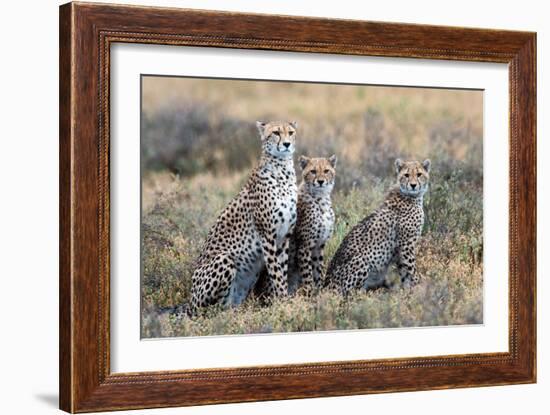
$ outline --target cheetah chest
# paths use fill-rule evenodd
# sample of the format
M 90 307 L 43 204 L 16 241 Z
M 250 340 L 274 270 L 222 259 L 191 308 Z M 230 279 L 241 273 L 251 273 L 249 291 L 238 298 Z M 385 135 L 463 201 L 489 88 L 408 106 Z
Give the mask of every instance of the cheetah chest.
M 275 216 L 275 225 L 277 241 L 277 244 L 280 245 L 292 230 L 296 222 L 297 213 L 296 212 L 296 189 L 289 188 L 281 194 L 280 198 L 276 201 Z
M 407 211 L 406 214 L 402 215 L 398 220 L 398 226 L 400 238 L 401 243 L 408 242 L 415 240 L 421 235 L 422 230 L 424 223 L 424 214 L 422 206 L 415 206 Z
M 318 231 L 317 235 L 318 245 L 324 244 L 330 237 L 332 235 L 334 222 L 334 214 L 332 209 L 329 205 L 325 205 L 321 204 L 319 207 L 318 216 Z

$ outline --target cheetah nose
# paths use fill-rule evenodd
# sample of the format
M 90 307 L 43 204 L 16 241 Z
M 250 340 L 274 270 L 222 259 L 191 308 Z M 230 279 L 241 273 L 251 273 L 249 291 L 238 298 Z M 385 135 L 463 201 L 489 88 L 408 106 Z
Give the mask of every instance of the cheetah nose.
M 322 186 L 324 184 L 324 180 L 318 180 L 319 185 Z
M 289 148 L 289 147 L 291 143 L 290 142 L 286 142 L 282 144 L 287 148 Z
M 411 188 L 414 190 L 415 189 L 417 185 L 415 184 L 410 184 Z

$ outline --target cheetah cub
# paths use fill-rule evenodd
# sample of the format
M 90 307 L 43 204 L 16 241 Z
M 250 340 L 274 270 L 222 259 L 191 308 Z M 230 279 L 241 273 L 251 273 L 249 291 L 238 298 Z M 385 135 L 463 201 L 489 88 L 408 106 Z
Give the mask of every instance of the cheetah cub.
M 345 295 L 354 289 L 371 289 L 387 285 L 386 276 L 388 268 L 392 263 L 396 264 L 403 286 L 410 286 L 417 283 L 419 279 L 416 270 L 416 246 L 420 236 L 424 222 L 423 197 L 428 188 L 430 165 L 430 159 L 421 163 L 417 161 L 403 161 L 398 158 L 395 162 L 395 169 L 397 176 L 397 185 L 391 189 L 381 206 L 355 226 L 344 239 L 331 261 L 327 274 L 327 285 L 338 290 Z
M 281 297 L 288 294 L 287 275 L 289 238 L 296 221 L 297 186 L 293 160 L 297 126 L 295 122 L 256 122 L 262 144 L 262 154 L 259 163 L 240 192 L 223 211 L 210 231 L 196 264 L 196 268 L 192 277 L 192 293 L 190 314 L 194 314 L 195 310 L 214 304 L 221 304 L 225 306 L 237 306 L 246 299 L 257 280 L 261 270 L 266 267 L 266 295 Z
M 290 244 L 289 273 L 288 277 L 289 293 L 293 294 L 299 289 L 306 294 L 310 294 L 312 290 L 319 287 L 321 281 L 324 277 L 323 252 L 325 244 L 332 234 L 335 218 L 331 202 L 331 193 L 333 189 L 335 178 L 336 156 L 334 155 L 328 158 L 310 158 L 302 156 L 298 159 L 302 170 L 302 181 L 298 189 L 297 216 L 296 226 Z

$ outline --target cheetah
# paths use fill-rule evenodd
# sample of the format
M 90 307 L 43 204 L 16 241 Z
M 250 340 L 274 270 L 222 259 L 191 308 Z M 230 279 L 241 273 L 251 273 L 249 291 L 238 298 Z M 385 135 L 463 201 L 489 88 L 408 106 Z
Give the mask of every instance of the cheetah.
M 334 225 L 335 217 L 331 201 L 331 194 L 335 181 L 336 155 L 327 158 L 309 158 L 302 155 L 299 159 L 299 163 L 302 170 L 302 181 L 298 189 L 297 216 L 296 226 L 290 242 L 289 271 L 288 278 L 289 294 L 293 294 L 299 289 L 308 295 L 319 286 L 324 276 L 323 253 L 325 244 L 332 234 Z
M 190 315 L 198 310 L 209 305 L 220 304 L 225 307 L 240 305 L 247 297 L 257 281 L 259 273 L 265 268 L 267 276 L 266 287 L 266 296 L 284 297 L 288 294 L 287 275 L 289 244 L 289 235 L 292 231 L 296 221 L 297 187 L 293 159 L 297 127 L 297 122 L 256 122 L 262 144 L 262 152 L 259 164 L 252 172 L 248 180 L 238 194 L 223 211 L 210 231 L 197 262 L 192 278 L 191 301 Z
M 416 269 L 416 246 L 421 234 L 424 222 L 423 197 L 428 188 L 431 163 L 429 159 L 421 163 L 417 161 L 404 161 L 397 159 L 394 164 L 398 183 L 390 190 L 381 206 L 353 228 L 344 239 L 330 263 L 327 275 L 327 286 L 338 290 L 346 296 L 353 289 L 372 289 L 388 285 L 386 275 L 388 268 L 392 263 L 396 264 L 402 285 L 409 288 L 420 281 Z

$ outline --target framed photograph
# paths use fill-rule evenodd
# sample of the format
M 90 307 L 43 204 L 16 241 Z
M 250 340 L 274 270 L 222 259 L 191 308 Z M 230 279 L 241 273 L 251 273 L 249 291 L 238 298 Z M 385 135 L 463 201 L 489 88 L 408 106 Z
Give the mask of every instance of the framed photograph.
M 60 7 L 60 407 L 68 413 L 528 383 L 536 382 L 536 33 L 100 4 L 69 3 Z

